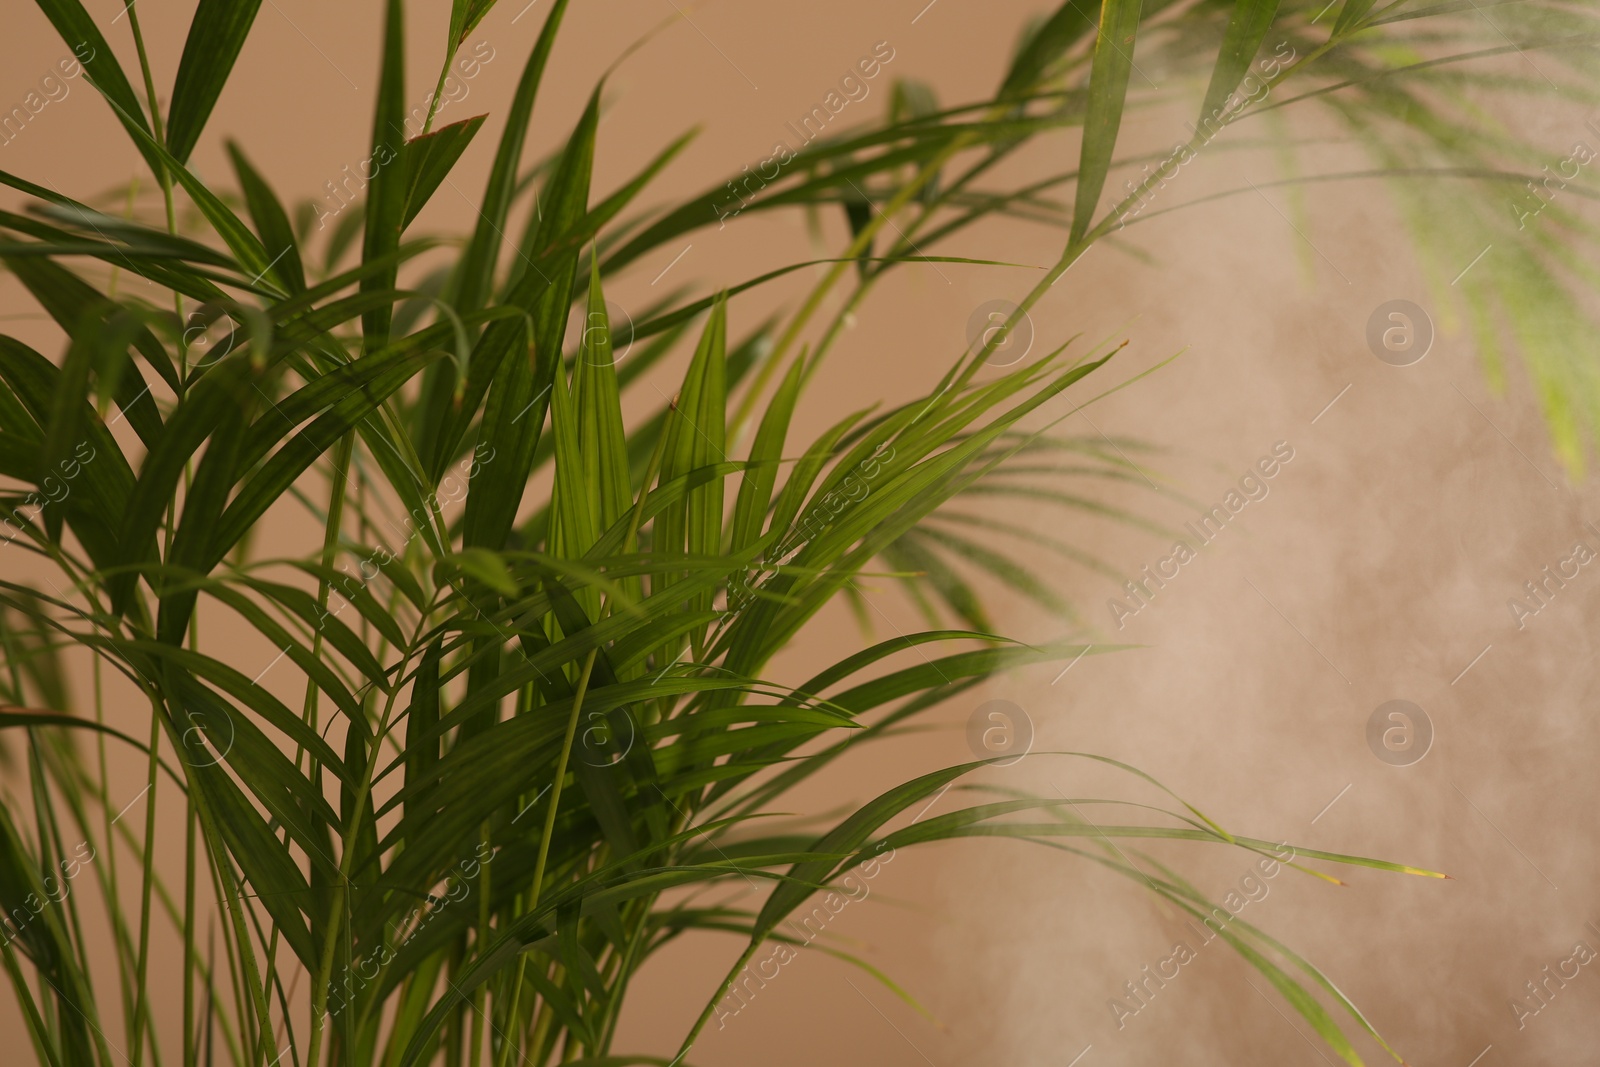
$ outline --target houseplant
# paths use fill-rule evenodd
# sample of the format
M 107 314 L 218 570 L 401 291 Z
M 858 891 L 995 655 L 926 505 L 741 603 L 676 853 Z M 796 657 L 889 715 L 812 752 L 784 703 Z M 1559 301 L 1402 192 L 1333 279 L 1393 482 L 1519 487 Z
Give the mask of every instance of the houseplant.
M 1077 800 L 1007 798 L 907 824 L 901 817 L 985 760 L 914 779 L 817 834 L 770 834 L 758 816 L 832 760 L 1008 667 L 1084 654 L 1082 636 L 1028 647 L 993 636 L 958 563 L 1015 580 L 1019 564 L 936 523 L 939 507 L 1016 458 L 1072 449 L 1085 464 L 1127 475 L 1127 460 L 1052 434 L 1054 423 L 1123 381 L 1102 381 L 1113 347 L 1064 346 L 1008 368 L 989 358 L 1032 304 L 1097 241 L 1156 216 L 1150 198 L 1233 125 L 1282 106 L 1298 82 L 1372 147 L 1381 173 L 1460 201 L 1461 220 L 1445 235 L 1414 210 L 1419 247 L 1445 261 L 1479 229 L 1530 223 L 1499 205 L 1533 150 L 1452 110 L 1464 86 L 1434 73 L 1508 29 L 1571 45 L 1590 21 L 1555 5 L 1526 5 L 1483 26 L 1470 2 L 1411 12 L 1357 0 L 1281 13 L 1274 4 L 1061 6 L 1029 29 L 991 99 L 942 110 L 922 86 L 901 84 L 883 120 L 826 135 L 675 206 L 636 206 L 682 138 L 616 192 L 590 189 L 601 87 L 557 155 L 525 164 L 523 147 L 567 3 L 553 3 L 508 111 L 475 231 L 456 248 L 409 230 L 486 120 L 438 124 L 407 109 L 403 4 L 388 0 L 381 32 L 383 70 L 359 205 L 287 210 L 241 144 L 228 147 L 237 195 L 219 193 L 185 166 L 249 33 L 258 4 L 202 0 L 164 109 L 129 5 L 139 75 L 131 76 L 76 0 L 39 0 L 151 168 L 165 216 L 150 222 L 3 174 L 34 210 L 3 215 L 5 262 L 70 339 L 59 362 L 0 338 L 0 472 L 22 484 L 8 532 L 55 580 L 5 585 L 9 726 L 30 788 L 3 809 L 6 963 L 41 1063 L 156 1062 L 149 963 L 153 938 L 182 939 L 183 1060 L 304 1063 L 606 1062 L 629 981 L 650 952 L 683 932 L 736 929 L 750 939 L 735 974 L 807 898 L 910 844 L 980 834 L 1048 841 L 1125 875 L 1203 921 L 1212 906 L 1171 869 L 1132 860 L 1115 840 L 1152 837 L 1268 849 L 1173 799 L 1147 826 L 1088 822 Z M 1063 226 L 1061 258 L 913 404 L 847 415 L 813 442 L 791 441 L 790 416 L 849 313 L 888 269 L 928 259 L 944 238 L 1003 212 Z M 645 254 L 693 230 L 780 208 L 842 214 L 850 235 L 799 308 L 757 328 L 739 321 L 741 288 L 670 298 L 616 337 L 602 287 Z M 1583 323 L 1559 282 L 1580 225 L 1557 198 L 1539 198 L 1543 254 L 1468 276 L 1469 306 L 1504 309 L 1542 386 L 1560 449 L 1576 464 L 1593 391 L 1557 343 Z M 768 678 L 769 660 L 879 560 L 942 617 L 927 632 L 876 643 L 797 685 Z M 1168 71 L 1194 70 L 1205 86 L 1192 141 L 1148 159 L 1115 154 L 1137 46 Z M 1346 1060 L 1359 1061 L 1340 1027 L 1371 1028 L 1315 967 L 1258 929 L 1236 921 L 1223 934 Z M 149 702 L 149 734 L 128 738 L 70 705 L 59 649 L 85 647 Z M 283 705 L 201 637 L 200 604 L 258 629 L 306 680 L 301 707 Z M 69 883 L 88 871 L 106 901 L 121 899 L 101 852 L 115 838 L 137 862 L 135 908 L 112 907 L 113 975 L 90 960 Z M 1033 137 L 1081 126 L 1074 169 L 1017 190 L 982 183 Z M 269 511 L 305 507 L 322 524 L 324 549 L 310 559 L 267 559 L 250 535 Z M 142 834 L 105 788 L 105 745 L 141 749 L 148 765 Z M 677 399 L 627 427 L 618 397 L 653 366 L 687 356 Z M 190 833 L 182 872 L 153 863 L 157 803 L 184 807 Z M 684 890 L 736 879 L 771 883 L 758 912 L 702 906 Z M 456 0 L 438 83 L 491 6 Z M 145 277 L 172 294 L 171 307 L 113 295 L 109 269 Z M 220 958 L 193 918 L 198 894 L 224 902 Z M 1385 862 L 1298 849 L 1298 857 L 1410 871 Z M 717 988 L 678 1055 L 716 1012 Z

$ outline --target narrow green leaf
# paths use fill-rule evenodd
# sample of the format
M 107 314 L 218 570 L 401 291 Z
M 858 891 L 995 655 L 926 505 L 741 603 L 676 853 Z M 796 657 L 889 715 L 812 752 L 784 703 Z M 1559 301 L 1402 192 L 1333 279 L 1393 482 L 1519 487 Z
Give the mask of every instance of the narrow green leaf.
M 1279 0 L 1235 0 L 1233 8 L 1201 108 L 1199 122 L 1202 128 L 1224 117 L 1226 101 L 1240 84 L 1254 59 L 1276 14 Z
M 726 300 L 715 303 L 679 398 L 678 473 L 701 468 L 726 461 L 726 343 L 727 323 Z M 687 547 L 690 554 L 716 556 L 721 550 L 724 484 L 720 478 L 690 492 L 688 503 Z
M 478 547 L 470 547 L 450 559 L 461 571 L 477 580 L 487 587 L 507 597 L 515 597 L 519 588 L 504 560 L 497 553 Z
M 439 669 L 443 646 L 437 640 L 426 649 L 412 683 L 412 699 L 406 717 L 404 786 L 433 781 L 440 756 L 439 739 L 431 734 L 440 714 Z M 421 786 L 402 807 L 402 820 L 409 814 L 425 818 L 436 810 L 429 805 L 425 786 Z
M 217 370 L 204 376 L 169 418 L 165 433 L 144 458 L 120 523 L 119 563 L 125 567 L 155 561 L 158 529 L 186 466 L 226 412 L 231 391 L 248 387 L 248 375 L 240 361 L 225 361 Z M 124 570 L 108 579 L 114 613 L 126 611 L 140 575 L 131 570 Z
M 525 66 L 507 113 L 507 120 L 479 209 L 479 215 L 473 235 L 461 259 L 454 287 L 456 307 L 464 314 L 484 305 L 492 288 L 492 277 L 516 185 L 518 169 L 539 85 L 568 1 L 556 0 Z M 457 10 L 471 0 L 457 0 Z
M 1375 4 L 1375 0 L 1345 0 L 1332 31 L 1332 37 L 1338 38 L 1350 31 L 1365 18 Z
M 494 6 L 496 0 L 453 0 L 449 31 L 449 52 L 453 55 L 463 41 L 482 20 Z
M 132 87 L 100 29 L 79 0 L 36 0 L 37 6 L 44 12 L 73 53 L 85 76 L 111 105 L 118 118 L 133 137 L 135 145 L 155 173 L 160 173 L 163 163 L 153 150 L 154 142 L 149 136 L 150 126 Z
M 335 811 L 287 756 L 247 717 L 188 676 L 179 673 L 174 686 L 181 711 L 179 715 L 181 754 L 191 774 L 227 764 L 273 819 L 283 826 L 324 874 L 337 873 L 338 863 L 327 851 L 327 829 L 336 822 Z
M 402 230 L 410 225 L 448 175 L 470 143 L 487 116 L 479 115 L 438 129 L 408 141 L 401 147 L 399 165 L 403 172 L 405 189 L 401 226 Z
M 187 162 L 243 47 L 262 0 L 200 0 L 190 27 L 174 83 L 166 131 L 166 148 L 179 162 Z
M 280 201 L 263 178 L 248 160 L 236 142 L 228 140 L 227 150 L 244 195 L 252 219 L 265 247 L 275 259 L 273 273 L 283 282 L 290 293 L 299 293 L 305 290 L 304 269 L 292 226 Z
M 600 533 L 594 513 L 594 495 L 586 481 L 587 467 L 580 452 L 581 442 L 577 415 L 565 375 L 559 372 L 551 390 L 550 407 L 551 432 L 554 436 L 555 484 L 552 493 L 550 550 L 551 555 L 580 560 L 589 550 Z M 585 605 L 592 619 L 596 605 Z
M 1060 56 L 1093 28 L 1094 23 L 1079 0 L 1065 0 L 1052 16 L 1031 35 L 1016 56 L 997 94 L 1003 99 L 1014 99 L 1026 95 L 1039 84 L 1051 66 Z
M 371 159 L 376 168 L 369 185 L 365 209 L 362 259 L 367 263 L 383 257 L 399 246 L 407 185 L 405 171 L 395 163 L 406 138 L 404 7 L 402 0 L 387 0 L 380 67 L 380 81 L 371 135 Z M 386 305 L 363 314 L 363 334 L 368 352 L 387 342 L 393 307 Z M 386 270 L 363 280 L 361 287 L 364 292 L 394 288 L 395 270 Z
M 624 427 L 616 363 L 626 352 L 619 355 L 614 346 L 613 326 L 605 303 L 597 256 L 591 256 L 588 298 L 579 351 L 573 374 L 573 389 L 578 421 L 579 455 L 584 469 L 583 482 L 591 500 L 591 512 L 597 522 L 596 533 L 618 522 L 633 504 L 628 458 L 628 442 Z
M 437 350 L 410 353 L 374 379 L 368 389 L 345 397 L 279 449 L 266 464 L 241 487 L 218 521 L 217 530 L 210 543 L 211 553 L 201 570 L 209 570 L 248 530 L 303 472 L 342 436 L 368 417 L 430 361 L 440 357 Z
M 49 259 L 27 257 L 8 260 L 7 265 L 64 331 L 74 338 L 92 322 L 100 322 L 117 307 L 105 296 L 72 273 Z M 133 428 L 148 448 L 160 433 L 161 419 L 142 374 L 129 362 L 117 374 L 116 400 Z M 176 371 L 165 349 L 150 330 L 130 317 L 133 345 L 168 386 L 176 390 L 178 383 Z
M 76 397 L 61 384 L 63 372 L 40 354 L 12 338 L 0 334 L 0 376 L 39 427 L 40 448 L 33 451 L 47 520 L 53 508 L 67 507 L 69 520 L 93 559 L 104 567 L 114 560 L 115 533 L 128 505 L 133 473 L 110 432 L 79 392 Z M 66 451 L 54 466 L 45 466 L 41 461 L 49 427 L 56 427 L 56 441 L 67 440 Z M 93 521 L 93 532 L 75 519 L 82 515 Z M 83 432 L 75 434 L 64 426 L 79 426 Z
M 216 543 L 221 517 L 234 487 L 245 434 L 256 403 L 252 396 L 243 392 L 218 401 L 217 422 L 185 494 L 183 507 L 167 556 L 167 565 L 206 574 L 227 549 L 217 551 Z M 158 631 L 161 638 L 175 645 L 182 644 L 199 591 L 192 583 L 182 582 L 175 591 L 162 590 Z
M 504 302 L 532 316 L 532 351 L 524 324 L 508 322 L 485 331 L 473 353 L 466 388 L 469 400 L 463 407 L 463 417 L 487 391 L 479 443 L 493 448 L 497 459 L 475 481 L 468 495 L 462 533 L 464 544 L 500 549 L 510 534 L 526 487 L 547 409 L 560 372 L 560 352 L 569 314 L 580 245 L 574 242 L 554 257 L 541 255 L 579 232 L 587 211 L 599 115 L 599 91 L 595 91 L 570 138 L 546 190 L 547 196 L 520 251 L 528 262 Z M 435 471 L 439 466 L 442 451 L 435 454 Z
M 1098 205 L 1115 148 L 1133 63 L 1133 54 L 1143 0 L 1103 0 L 1092 62 L 1070 241 L 1077 243 L 1087 233 Z
M 204 795 L 207 805 L 217 821 L 219 832 L 260 904 L 272 917 L 273 927 L 305 967 L 314 971 L 320 962 L 302 910 L 311 904 L 310 887 L 289 853 L 227 773 L 216 765 L 190 771 L 191 786 Z
M 788 429 L 803 379 L 804 360 L 796 360 L 768 405 L 751 448 L 735 505 L 730 543 L 731 551 L 740 552 L 757 539 L 772 499 Z
M 131 129 L 137 139 L 145 143 L 155 158 L 183 187 L 237 259 L 241 270 L 253 276 L 252 281 L 260 280 L 273 270 L 275 257 L 269 256 L 258 238 L 219 197 L 143 130 Z
M 97 414 L 84 400 L 92 372 L 97 372 L 103 380 L 109 369 L 126 361 L 126 349 L 137 324 L 130 315 L 92 320 L 80 324 L 55 383 L 55 394 L 40 459 L 44 470 L 53 474 L 79 465 L 73 459 L 75 451 L 81 457 L 86 450 L 92 450 L 91 441 L 106 444 L 112 440 Z M 62 509 L 46 509 L 46 528 L 52 540 L 59 537 L 63 518 Z M 100 516 L 114 523 L 115 515 Z

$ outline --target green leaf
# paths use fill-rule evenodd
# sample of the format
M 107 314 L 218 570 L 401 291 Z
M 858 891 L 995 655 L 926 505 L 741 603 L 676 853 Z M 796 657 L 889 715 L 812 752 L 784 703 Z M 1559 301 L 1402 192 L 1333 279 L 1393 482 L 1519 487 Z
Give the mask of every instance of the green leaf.
M 1225 103 L 1242 81 L 1274 20 L 1279 0 L 1235 0 L 1223 40 L 1201 108 L 1199 122 L 1203 127 L 1224 117 Z
M 758 538 L 771 501 L 789 425 L 803 380 L 804 362 L 797 359 L 769 403 L 751 448 L 735 505 L 730 545 L 733 552 L 742 551 Z
M 79 0 L 36 0 L 37 6 L 44 12 L 81 65 L 84 75 L 108 102 L 134 140 L 135 145 L 155 173 L 161 173 L 162 162 L 149 135 L 150 126 L 134 91 L 108 43 L 95 22 Z
M 479 129 L 487 116 L 479 115 L 435 130 L 406 142 L 401 148 L 399 165 L 403 172 L 405 188 L 401 226 L 402 230 L 410 225 L 448 175 Z
M 755 940 L 764 937 L 786 916 L 812 894 L 811 885 L 822 884 L 840 864 L 829 854 L 850 853 L 859 848 L 882 826 L 893 817 L 957 778 L 984 764 L 980 762 L 945 769 L 921 776 L 887 791 L 865 805 L 816 841 L 811 850 L 825 857 L 797 864 L 789 872 L 789 880 L 775 889 L 762 908 L 755 925 Z
M 93 322 L 103 323 L 104 317 L 116 307 L 108 298 L 69 271 L 48 259 L 27 257 L 7 260 L 7 265 L 64 331 L 75 338 Z M 130 362 L 117 375 L 116 400 L 133 428 L 147 447 L 152 446 L 161 429 L 161 419 L 142 375 Z M 166 351 L 149 329 L 130 317 L 133 345 L 168 386 L 176 390 L 178 385 L 176 372 Z
M 260 6 L 262 0 L 200 0 L 190 27 L 175 80 L 166 131 L 166 148 L 179 162 L 187 162 L 240 54 Z
M 310 425 L 298 433 L 240 488 L 219 520 L 203 570 L 209 570 L 288 489 L 291 484 L 337 440 L 368 417 L 429 362 L 440 357 L 437 351 L 408 352 L 372 380 L 367 389 L 344 397 Z
M 1094 23 L 1079 0 L 1066 0 L 1047 21 L 1032 34 L 1017 54 L 1000 88 L 999 95 L 1001 99 L 1015 99 L 1025 95 L 1039 84 L 1051 65 L 1068 49 L 1092 29 Z
M 494 6 L 496 0 L 453 0 L 449 32 L 449 52 L 453 55 L 463 41 L 482 20 Z
M 549 538 L 549 550 L 552 555 L 570 559 L 581 559 L 593 545 L 599 533 L 593 506 L 598 503 L 586 478 L 588 472 L 582 455 L 578 419 L 565 375 L 558 373 L 551 390 L 550 407 L 551 431 L 554 437 L 555 479 L 551 495 L 551 534 Z M 597 602 L 584 605 L 591 617 L 596 613 Z
M 556 0 L 525 66 L 507 113 L 507 123 L 496 153 L 471 240 L 460 260 L 454 285 L 456 307 L 464 313 L 483 306 L 492 288 L 492 277 L 515 189 L 518 169 L 539 85 L 568 1 Z M 472 0 L 457 0 L 453 17 L 465 17 L 463 10 Z
M 605 302 L 597 256 L 591 256 L 588 296 L 577 361 L 573 371 L 573 389 L 578 418 L 579 455 L 584 469 L 583 484 L 591 499 L 591 511 L 597 521 L 597 531 L 607 529 L 622 518 L 633 503 L 628 460 L 628 443 L 624 426 L 616 363 L 621 358 L 614 348 L 613 328 Z
M 513 598 L 518 592 L 518 586 L 505 562 L 498 554 L 482 548 L 474 547 L 466 549 L 451 560 L 465 573 L 497 592 Z
M 129 656 L 148 680 L 166 683 L 169 670 L 183 672 L 215 688 L 259 717 L 268 725 L 308 752 L 324 767 L 341 780 L 347 779 L 348 775 L 336 753 L 322 737 L 284 704 L 242 672 L 213 657 L 153 640 L 128 640 L 118 644 L 118 651 Z M 96 647 L 105 647 L 105 640 L 87 642 Z M 184 750 L 181 734 L 175 743 Z
M 431 735 L 440 715 L 439 669 L 443 646 L 437 641 L 426 648 L 413 681 L 411 705 L 406 715 L 405 754 L 405 785 L 418 787 L 402 809 L 402 820 L 409 814 L 425 817 L 437 810 L 429 806 L 426 783 L 433 782 L 440 757 L 439 738 Z
M 90 1025 L 99 1033 L 97 1005 L 78 966 L 58 903 L 40 877 L 9 812 L 0 807 L 0 904 L 7 918 L 5 955 L 9 969 L 14 967 L 18 948 L 33 964 L 43 979 L 41 986 L 58 1025 L 45 1040 L 46 1047 L 57 1046 L 66 1065 L 94 1063 L 96 1056 L 89 1034 Z M 99 1051 L 101 1058 L 108 1054 L 102 1043 Z M 18 971 L 10 970 L 14 980 Z
M 158 144 L 150 135 L 139 129 L 131 129 L 136 138 L 146 145 L 159 163 L 176 178 L 235 256 L 241 269 L 252 276 L 252 282 L 265 277 L 275 266 L 275 257 L 269 256 L 258 239 L 230 208 L 183 165 Z
M 51 487 L 46 479 L 64 479 L 66 496 L 56 496 L 54 507 L 68 507 L 68 521 L 95 561 L 103 566 L 113 563 L 115 536 L 129 499 L 132 472 L 107 427 L 83 399 L 61 385 L 63 372 L 34 350 L 9 337 L 0 334 L 0 376 L 40 429 L 34 472 L 42 491 Z M 67 440 L 65 457 L 55 462 L 66 466 L 46 466 L 43 461 L 49 428 L 54 428 L 56 441 Z M 51 502 L 44 504 L 47 519 L 60 519 L 50 515 Z M 74 436 L 69 426 L 82 427 L 82 433 Z
M 203 796 L 207 806 L 214 814 L 219 832 L 261 906 L 271 915 L 274 928 L 305 967 L 314 971 L 320 962 L 302 909 L 311 905 L 310 887 L 289 853 L 229 776 L 217 765 L 190 772 L 192 787 Z
M 66 714 L 34 711 L 29 709 L 0 706 L 0 729 L 46 726 L 88 730 L 105 734 L 148 754 L 148 747 L 143 742 L 104 724 Z M 163 762 L 163 767 L 172 776 L 175 783 L 181 786 L 182 780 L 168 767 Z
M 228 140 L 227 150 L 244 195 L 252 219 L 265 247 L 275 257 L 274 274 L 291 294 L 305 291 L 304 269 L 293 228 L 281 203 L 264 179 L 248 160 L 236 142 Z
M 1133 65 L 1133 54 L 1143 0 L 1103 0 L 1091 67 L 1087 112 L 1085 118 L 1070 240 L 1075 244 L 1086 235 L 1098 206 L 1115 147 Z
M 55 383 L 53 403 L 40 456 L 43 468 L 51 474 L 78 466 L 72 457 L 95 444 L 115 450 L 113 440 L 96 413 L 83 399 L 92 370 L 98 373 L 103 382 L 108 374 L 127 362 L 125 352 L 138 324 L 130 316 L 124 315 L 103 320 L 91 318 L 77 330 Z M 59 537 L 63 518 L 60 508 L 46 511 L 46 526 L 52 539 Z M 118 488 L 125 492 L 132 482 L 118 478 Z M 101 515 L 101 519 L 115 523 L 115 514 Z
M 403 167 L 394 165 L 406 138 L 404 7 L 402 0 L 386 0 L 379 87 L 371 135 L 371 160 L 376 168 L 368 188 L 364 219 L 362 262 L 378 261 L 399 246 L 406 203 L 407 177 Z M 368 352 L 385 343 L 388 338 L 392 309 L 388 304 L 363 314 L 363 333 Z M 394 288 L 395 271 L 391 268 L 363 280 L 362 292 Z
M 1350 31 L 1363 20 L 1375 4 L 1375 0 L 1344 0 L 1332 32 L 1332 37 L 1337 38 L 1341 37 Z
M 171 414 L 164 433 L 145 457 L 118 526 L 119 538 L 118 562 L 125 568 L 108 580 L 114 613 L 127 611 L 140 574 L 131 567 L 156 561 L 157 532 L 186 466 L 230 409 L 237 410 L 234 393 L 249 387 L 250 377 L 242 361 L 231 359 L 203 377 Z
M 479 442 L 492 448 L 497 459 L 476 479 L 468 495 L 462 535 L 464 544 L 502 548 L 511 532 L 527 483 L 547 407 L 560 370 L 560 355 L 580 246 L 570 239 L 580 232 L 587 209 L 599 116 L 599 92 L 592 95 L 569 140 L 549 184 L 541 215 L 536 213 L 521 252 L 527 263 L 504 302 L 532 316 L 532 351 L 528 351 L 526 326 L 509 322 L 485 331 L 474 351 L 466 385 L 470 406 L 488 391 Z M 435 471 L 444 451 L 435 454 Z
M 328 850 L 327 829 L 337 821 L 334 810 L 286 755 L 247 717 L 185 674 L 170 676 L 182 712 L 177 716 L 182 756 L 191 775 L 219 768 L 225 762 L 273 819 L 285 828 L 314 864 L 321 865 L 324 874 L 336 874 L 339 865 Z
M 677 417 L 669 431 L 668 451 L 663 463 L 663 480 L 726 461 L 726 299 L 714 304 L 678 398 Z M 714 556 L 720 553 L 723 509 L 723 480 L 716 478 L 691 491 L 687 499 L 687 551 L 694 555 Z

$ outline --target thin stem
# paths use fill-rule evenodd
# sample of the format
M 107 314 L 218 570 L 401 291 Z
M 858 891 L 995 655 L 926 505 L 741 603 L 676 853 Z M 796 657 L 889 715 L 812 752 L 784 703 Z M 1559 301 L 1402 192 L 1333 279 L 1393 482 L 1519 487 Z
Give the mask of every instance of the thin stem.
M 185 815 L 186 839 L 184 941 L 183 991 L 183 1067 L 196 1067 L 194 974 L 195 970 L 195 941 L 197 829 L 193 798 L 187 798 Z
M 348 474 L 353 454 L 355 434 L 353 430 L 341 439 L 330 460 L 331 467 L 329 497 L 320 562 L 325 573 L 331 571 L 337 555 L 348 483 Z M 314 679 L 308 676 L 302 716 L 311 731 L 316 731 L 320 691 Z M 326 576 L 318 582 L 318 598 L 319 620 L 326 618 L 330 592 L 330 583 Z M 313 638 L 312 656 L 320 658 L 323 639 L 323 627 L 319 625 Z M 320 773 L 313 756 L 308 776 L 320 783 Z M 305 749 L 297 743 L 295 762 L 297 769 Z
M 507 1013 L 504 1019 L 504 1030 L 507 1035 L 517 1033 L 516 1024 L 522 989 L 525 979 L 525 970 L 527 962 L 527 953 L 519 955 Z M 508 1067 L 513 1044 L 509 1037 L 503 1037 L 500 1052 L 495 1062 L 495 1067 Z
M 6 971 L 23 1009 L 28 1030 L 36 1051 L 49 1067 L 61 1067 L 55 1048 L 50 1039 L 47 1026 L 41 1016 L 31 988 L 28 984 L 17 962 L 11 939 L 7 938 L 0 946 L 3 951 Z
M 140 1067 L 143 1057 L 143 1034 L 148 1001 L 147 979 L 150 933 L 150 919 L 156 821 L 157 781 L 159 769 L 159 743 L 161 732 L 161 711 L 159 703 L 152 700 L 146 794 L 146 820 L 140 907 L 140 931 L 136 978 L 136 999 L 133 1022 L 132 1067 Z M 165 144 L 159 103 L 138 16 L 136 0 L 130 0 L 127 11 L 146 90 L 154 137 L 158 144 Z M 171 187 L 171 178 L 165 167 L 155 167 L 155 176 L 163 191 L 169 231 L 176 233 L 176 222 Z M 182 318 L 181 297 L 173 293 L 181 323 Z
M 147 96 L 153 136 L 156 142 L 165 147 L 164 127 L 159 102 L 138 16 L 137 0 L 129 0 L 126 10 L 140 65 Z M 177 231 L 172 177 L 165 166 L 154 166 L 153 170 L 163 195 L 169 234 L 176 235 Z M 181 382 L 187 381 L 187 344 L 180 339 Z M 184 319 L 182 295 L 173 290 L 174 307 L 181 324 Z
M 587 655 L 578 681 L 552 788 L 552 796 L 547 811 L 531 889 L 529 911 L 535 911 L 539 902 L 548 855 L 570 754 L 582 705 L 598 650 L 594 647 Z
M 684 1057 L 697 1039 L 699 1034 L 714 1013 L 717 1003 L 722 999 L 720 995 L 708 1003 L 686 1037 L 677 1056 L 672 1062 L 675 1065 L 681 1062 Z M 729 982 L 749 963 L 763 942 L 752 938 L 752 941 L 729 972 Z M 719 994 L 725 991 L 719 990 Z
M 590 650 L 584 662 L 574 695 L 573 703 L 555 773 L 551 799 L 546 813 L 529 901 L 529 913 L 536 911 L 542 890 L 549 849 L 553 836 L 566 771 L 583 703 L 598 650 L 594 648 Z M 542 1025 L 546 1025 L 549 1013 L 547 1008 L 540 1021 Z
M 363 814 L 368 802 L 378 761 L 375 757 L 379 741 L 389 730 L 394 707 L 402 686 L 396 685 L 389 691 L 374 740 L 373 752 L 369 754 L 359 787 L 354 792 L 353 814 L 343 835 L 338 877 L 327 923 L 327 931 L 317 974 L 317 981 L 311 992 L 311 1022 L 306 1067 L 318 1067 L 327 1010 L 328 992 L 336 948 L 346 910 L 350 872 L 354 859 Z M 425 614 L 418 624 L 396 670 L 396 677 L 403 677 L 427 619 Z
M 120 899 L 117 887 L 116 852 L 111 809 L 107 792 L 109 780 L 106 750 L 106 734 L 97 731 L 99 783 L 104 834 L 104 849 L 107 859 L 107 874 L 102 877 L 102 887 L 114 929 L 114 940 L 118 957 L 118 973 L 127 1039 L 132 1040 L 133 1000 L 129 979 L 133 964 L 128 952 L 125 917 L 117 903 Z M 93 665 L 93 679 L 96 723 L 104 726 L 104 695 L 101 658 L 96 654 Z
M 456 42 L 443 63 L 435 89 L 429 99 L 429 109 L 421 135 L 425 135 L 431 131 L 434 119 L 439 109 L 443 91 L 449 74 L 451 64 L 459 47 L 460 43 Z
M 150 941 L 150 921 L 156 827 L 157 780 L 159 773 L 159 746 L 161 735 L 161 709 L 158 701 L 152 700 L 145 798 L 146 810 L 140 909 L 140 929 L 136 971 L 136 1000 L 134 1013 L 131 1067 L 139 1067 L 143 1057 L 143 1036 L 148 1008 L 148 965 Z
M 134 219 L 135 206 L 138 187 L 138 177 L 136 173 L 129 183 L 127 199 L 124 211 L 124 218 L 130 222 Z M 119 263 L 113 262 L 110 266 L 107 290 L 107 297 L 112 300 L 116 299 L 117 289 L 121 274 L 121 267 Z
M 479 904 L 476 949 L 480 956 L 485 952 L 489 938 L 490 912 L 489 908 L 490 886 L 490 864 L 481 862 L 478 869 Z M 482 1051 L 485 1037 L 483 1024 L 486 1017 L 488 983 L 479 985 L 474 994 L 476 1009 L 474 1013 L 471 1058 L 471 1067 L 480 1067 Z M 487 845 L 489 841 L 489 826 L 486 821 L 480 829 L 480 842 Z

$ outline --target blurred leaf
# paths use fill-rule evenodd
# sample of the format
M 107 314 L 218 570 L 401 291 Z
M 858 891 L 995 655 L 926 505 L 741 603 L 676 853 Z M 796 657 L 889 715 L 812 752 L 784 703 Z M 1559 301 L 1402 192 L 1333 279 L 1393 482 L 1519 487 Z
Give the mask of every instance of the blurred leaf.
M 1224 116 L 1226 101 L 1239 86 L 1254 59 L 1277 12 L 1278 0 L 1235 0 L 1225 34 L 1201 108 L 1199 122 L 1203 125 Z

